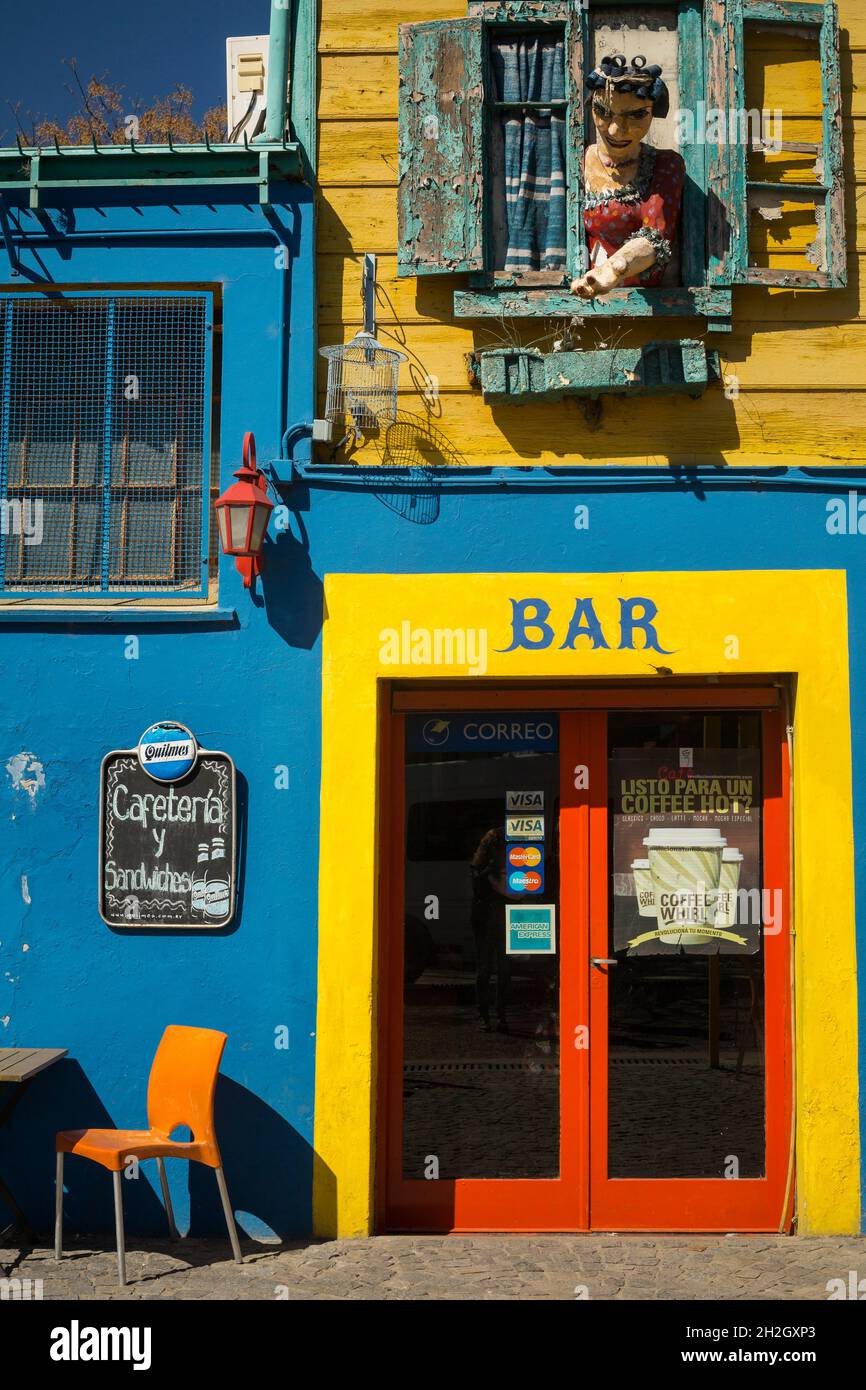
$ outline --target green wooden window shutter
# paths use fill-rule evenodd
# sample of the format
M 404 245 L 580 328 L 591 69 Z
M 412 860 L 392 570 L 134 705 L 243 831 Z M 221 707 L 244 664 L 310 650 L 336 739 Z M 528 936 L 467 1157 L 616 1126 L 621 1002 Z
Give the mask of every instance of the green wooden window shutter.
M 484 270 L 484 182 L 483 27 L 480 19 L 458 19 L 399 26 L 399 218 L 398 273 L 404 277 Z
M 847 272 L 838 15 L 834 0 L 705 0 L 705 26 L 707 110 L 727 113 L 729 138 L 719 142 L 708 141 L 708 259 L 710 284 L 745 284 L 796 288 L 838 288 L 847 285 Z M 815 179 L 810 182 L 776 182 L 752 176 L 748 145 L 740 133 L 747 125 L 745 24 L 811 37 L 816 43 L 821 68 L 822 140 L 817 144 L 783 140 L 775 145 L 778 152 L 816 156 Z M 750 236 L 757 211 L 763 208 L 776 219 L 782 201 L 814 208 L 817 235 L 809 251 L 815 267 L 806 269 L 764 268 L 751 263 Z

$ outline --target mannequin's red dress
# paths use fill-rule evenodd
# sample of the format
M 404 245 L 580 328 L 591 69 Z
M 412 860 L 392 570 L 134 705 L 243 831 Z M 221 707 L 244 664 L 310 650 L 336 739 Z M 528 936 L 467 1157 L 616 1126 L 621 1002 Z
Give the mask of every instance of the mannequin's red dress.
M 658 150 L 642 144 L 636 177 L 632 182 L 609 192 L 596 193 L 586 190 L 584 198 L 584 222 L 591 266 L 595 267 L 611 256 L 629 240 L 639 235 L 647 235 L 656 248 L 658 261 L 650 269 L 622 282 L 624 286 L 651 287 L 661 285 L 665 269 L 671 260 L 680 218 L 685 177 L 685 165 L 681 156 L 674 150 Z

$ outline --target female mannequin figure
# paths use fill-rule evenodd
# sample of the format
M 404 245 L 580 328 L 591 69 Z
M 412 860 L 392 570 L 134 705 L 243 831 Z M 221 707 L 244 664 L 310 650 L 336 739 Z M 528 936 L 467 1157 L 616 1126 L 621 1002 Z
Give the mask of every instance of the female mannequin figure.
M 575 296 L 589 300 L 621 287 L 660 285 L 666 266 L 671 262 L 680 216 L 685 175 L 684 160 L 675 150 L 657 150 L 642 143 L 655 116 L 667 116 L 670 96 L 658 66 L 647 66 L 645 58 L 637 55 L 629 66 L 622 55 L 605 58 L 586 80 L 598 142 L 587 147 L 584 164 L 584 222 L 591 269 L 570 285 Z

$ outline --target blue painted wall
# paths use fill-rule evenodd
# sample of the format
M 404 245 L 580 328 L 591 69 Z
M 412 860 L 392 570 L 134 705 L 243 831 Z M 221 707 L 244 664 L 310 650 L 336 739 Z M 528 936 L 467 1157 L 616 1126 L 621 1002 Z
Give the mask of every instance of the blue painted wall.
M 318 781 L 318 660 L 311 652 L 322 602 L 316 582 L 295 572 L 283 546 L 266 602 L 250 600 L 231 561 L 221 562 L 220 605 L 238 612 L 233 626 L 137 623 L 133 612 L 108 626 L 0 625 L 0 1045 L 66 1046 L 70 1057 L 36 1079 L 0 1139 L 0 1167 L 31 1219 L 43 1230 L 50 1225 L 53 1131 L 86 1125 L 135 1127 L 145 1123 L 146 1082 L 152 1055 L 167 1022 L 219 1028 L 229 1034 L 216 1114 L 230 1190 L 242 1223 L 254 1234 L 303 1230 L 309 1226 L 315 1011 L 316 796 Z M 239 465 L 243 431 L 255 430 L 260 461 L 278 457 L 283 409 L 289 422 L 312 417 L 314 331 L 312 191 L 303 185 L 283 184 L 270 215 L 228 191 L 146 196 L 105 192 L 98 207 L 49 208 L 51 222 L 66 238 L 52 243 L 34 214 L 19 214 L 33 241 L 21 257 L 24 274 L 13 279 L 0 259 L 1 285 L 221 285 L 223 298 L 220 424 L 222 488 Z M 96 912 L 99 764 L 106 750 L 133 745 L 145 725 L 164 717 L 190 725 L 204 746 L 223 749 L 235 759 L 247 824 L 239 912 L 223 933 L 114 932 Z M 108 1229 L 113 1221 L 108 1174 L 74 1158 L 67 1164 L 67 1229 Z M 173 1197 L 196 1230 L 225 1230 L 211 1172 L 170 1162 Z M 142 1180 L 124 1185 L 130 1231 L 165 1230 L 161 1207 L 146 1169 Z M 45 769 L 42 790 L 16 789 L 5 765 L 23 751 Z M 276 790 L 275 767 L 289 765 L 290 789 Z M 275 1029 L 289 1028 L 289 1050 L 275 1048 Z M 129 635 L 139 638 L 138 659 L 127 659 Z
M 309 1228 L 314 1059 L 322 580 L 332 571 L 561 571 L 664 569 L 834 568 L 849 571 L 858 900 L 864 902 L 864 742 L 860 720 L 866 697 L 866 536 L 828 534 L 826 501 L 858 486 L 859 474 L 828 480 L 781 473 L 758 489 L 739 481 L 709 487 L 610 471 L 601 485 L 578 480 L 534 491 L 433 491 L 414 509 L 407 494 L 296 484 L 288 493 L 289 529 L 272 533 L 259 598 L 251 600 L 230 562 L 221 561 L 220 604 L 237 608 L 237 625 L 210 629 L 191 623 L 72 628 L 0 626 L 0 765 L 24 750 L 44 764 L 45 787 L 32 796 L 3 775 L 0 805 L 0 1037 L 3 1043 L 70 1047 L 70 1059 L 37 1079 L 2 1139 L 0 1164 L 39 1226 L 49 1227 L 53 1200 L 53 1131 L 66 1126 L 143 1124 L 147 1070 L 159 1036 L 170 1021 L 213 1026 L 230 1034 L 218 1098 L 218 1121 L 230 1190 L 248 1231 L 302 1232 Z M 239 912 L 233 925 L 222 934 L 116 933 L 101 923 L 96 906 L 98 764 L 108 748 L 129 746 L 146 725 L 160 718 L 176 718 L 236 760 L 247 818 Z M 312 221 L 308 189 L 296 188 L 279 216 L 292 231 L 295 258 L 290 278 L 275 273 L 273 243 L 246 239 L 76 245 L 69 257 L 46 245 L 40 253 L 42 273 L 63 282 L 222 282 L 225 293 L 222 383 L 222 483 L 228 483 L 244 429 L 255 429 L 261 461 L 278 456 L 280 294 L 288 295 L 288 419 L 310 417 L 313 352 Z M 111 1228 L 110 1184 L 103 1171 L 69 1160 L 68 1226 L 76 1230 Z M 170 1164 L 179 1217 L 189 1210 L 194 1230 L 223 1230 L 209 1172 Z M 162 1207 L 147 1176 L 127 1188 L 130 1231 L 162 1231 Z M 214 211 L 203 202 L 182 212 L 182 224 L 249 227 L 263 215 L 239 202 Z M 129 226 L 136 214 L 122 205 L 107 213 L 111 226 Z M 590 506 L 589 530 L 574 529 L 575 504 Z M 290 1029 L 290 1049 L 276 1050 L 273 1032 L 283 1024 Z M 125 636 L 139 636 L 138 660 L 124 658 Z M 289 790 L 275 789 L 275 768 L 289 766 Z M 146 216 L 172 222 L 169 206 L 158 203 Z M 828 756 L 849 756 L 829 730 Z M 80 211 L 77 230 L 105 215 Z M 866 930 L 860 910 L 858 943 L 864 961 Z

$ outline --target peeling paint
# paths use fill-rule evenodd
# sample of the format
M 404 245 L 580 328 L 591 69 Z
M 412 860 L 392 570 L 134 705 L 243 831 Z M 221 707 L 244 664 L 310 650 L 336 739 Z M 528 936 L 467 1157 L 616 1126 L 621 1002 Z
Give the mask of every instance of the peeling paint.
M 491 349 L 478 352 L 477 357 L 480 381 L 486 402 L 516 405 L 557 401 L 569 396 L 590 397 L 612 394 L 646 395 L 681 394 L 698 397 L 719 377 L 718 355 L 698 340 L 684 339 L 648 343 L 640 347 L 605 350 L 570 350 L 545 354 L 527 349 Z
M 569 0 L 507 0 L 469 0 L 468 15 L 472 18 L 481 18 L 489 22 L 523 23 L 530 22 L 534 24 L 567 22 L 569 15 Z
M 769 222 L 782 220 L 784 215 L 783 210 L 783 204 L 785 200 L 785 195 L 779 192 L 759 191 L 750 191 L 749 202 L 750 211 L 756 212 L 762 219 Z
M 399 237 L 398 270 L 401 275 L 483 270 L 484 119 L 483 96 L 483 27 L 480 19 L 400 26 L 399 157 Z
M 806 255 L 819 271 L 825 273 L 830 273 L 831 267 L 827 252 L 828 248 L 827 218 L 826 207 L 819 204 L 816 208 L 816 219 L 817 233 L 815 243 L 806 248 Z M 835 233 L 831 228 L 830 235 L 831 240 Z
M 31 904 L 31 900 L 28 883 L 28 878 L 26 874 L 21 874 L 21 890 L 22 898 L 25 904 L 29 905 Z
M 454 317 L 475 319 L 500 318 L 503 314 L 512 317 L 557 318 L 573 319 L 579 305 L 580 317 L 590 321 L 615 317 L 620 303 L 625 303 L 628 316 L 651 317 L 658 315 L 669 317 L 688 317 L 703 316 L 715 320 L 730 320 L 732 301 L 731 288 L 719 287 L 654 291 L 637 288 L 614 291 L 596 301 L 579 301 L 567 291 L 554 289 L 526 290 L 518 294 L 501 294 L 496 291 L 454 291 Z
M 6 764 L 6 771 L 14 790 L 25 792 L 30 799 L 31 805 L 34 805 L 37 795 L 45 786 L 45 776 L 42 762 L 32 752 L 22 751 L 9 759 Z
M 820 212 L 829 209 L 830 221 L 818 224 L 818 239 L 809 253 L 822 279 L 816 279 L 814 271 L 784 272 L 750 265 L 747 211 L 757 211 L 762 220 L 776 222 L 784 216 L 777 204 L 786 200 L 781 185 L 760 189 L 748 183 L 745 150 L 733 143 L 709 150 L 708 179 L 709 189 L 708 224 L 711 280 L 715 283 L 746 283 L 811 288 L 846 283 L 844 208 L 841 137 L 841 83 L 839 78 L 837 10 L 831 2 L 823 6 L 782 4 L 775 0 L 749 0 L 744 9 L 738 0 L 706 0 L 707 104 L 730 110 L 744 108 L 744 18 L 789 30 L 793 24 L 807 24 L 820 46 L 824 114 L 824 138 L 821 146 L 785 142 L 783 149 L 816 155 L 815 172 L 820 179 L 829 168 L 831 178 L 826 193 L 815 190 Z M 814 22 L 817 15 L 824 21 L 819 25 Z

